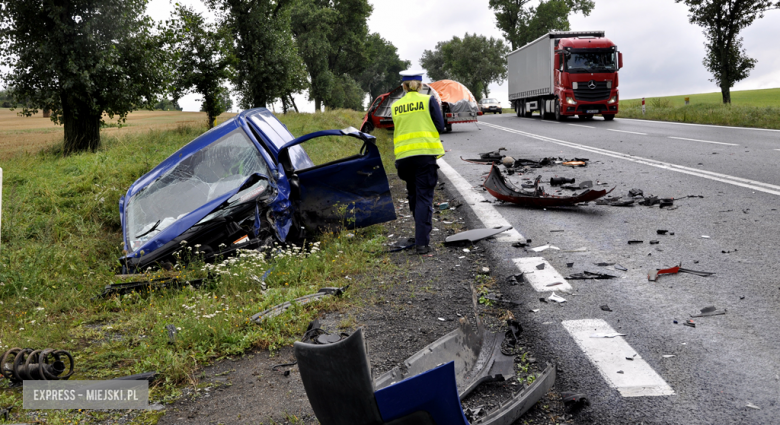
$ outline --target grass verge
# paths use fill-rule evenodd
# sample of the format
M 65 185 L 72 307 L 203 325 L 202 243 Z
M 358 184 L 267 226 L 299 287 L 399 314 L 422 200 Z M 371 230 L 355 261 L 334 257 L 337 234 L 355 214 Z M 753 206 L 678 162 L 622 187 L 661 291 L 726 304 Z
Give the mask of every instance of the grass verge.
M 161 374 L 150 394 L 154 402 L 174 399 L 183 385 L 196 382 L 195 370 L 206 363 L 254 348 L 277 348 L 297 338 L 320 309 L 339 309 L 361 301 L 349 295 L 291 308 L 287 313 L 258 326 L 247 319 L 256 312 L 327 286 L 343 286 L 352 282 L 350 277 L 361 273 L 383 274 L 391 265 L 384 257 L 376 255 L 384 240 L 379 226 L 349 232 L 327 234 L 305 247 L 280 247 L 268 258 L 249 251 L 211 267 L 216 277 L 199 289 L 168 290 L 101 299 L 95 297 L 107 283 L 112 282 L 121 248 L 121 233 L 117 207 L 119 198 L 132 182 L 206 129 L 180 125 L 177 129 L 108 137 L 99 152 L 62 157 L 55 148 L 35 154 L 22 154 L 1 162 L 5 179 L 2 244 L 0 248 L 0 352 L 15 347 L 67 349 L 74 354 L 77 372 L 72 379 L 105 379 L 154 370 Z M 0 408 L 16 406 L 10 421 L 29 421 L 28 414 L 47 423 L 92 423 L 108 419 L 114 413 L 69 411 L 21 412 L 21 390 L 8 388 L 7 380 L 0 380 Z M 296 136 L 318 130 L 359 125 L 362 114 L 350 111 L 332 111 L 320 114 L 290 114 L 279 117 Z M 332 140 L 316 140 L 304 145 L 320 162 L 354 154 Z M 378 132 L 378 141 L 388 172 L 392 172 L 392 141 L 389 132 Z M 208 267 L 195 260 L 188 269 L 178 265 L 176 273 L 202 273 Z M 158 412 L 142 412 L 133 422 L 155 423 Z M 176 343 L 170 345 L 165 327 L 170 323 L 178 329 Z M 198 248 L 184 245 L 181 252 L 187 257 Z M 264 292 L 259 282 L 266 273 Z

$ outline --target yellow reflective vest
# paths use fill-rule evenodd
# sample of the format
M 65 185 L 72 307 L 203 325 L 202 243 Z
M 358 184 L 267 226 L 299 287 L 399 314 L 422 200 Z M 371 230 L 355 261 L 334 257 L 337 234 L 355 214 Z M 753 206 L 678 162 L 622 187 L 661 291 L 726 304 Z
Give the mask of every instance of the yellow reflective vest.
M 420 94 L 416 92 L 409 92 L 392 105 L 392 117 L 394 125 L 394 151 L 396 160 L 412 156 L 425 155 L 433 155 L 440 158 L 445 153 L 436 128 L 430 115 L 429 104 L 430 96 Z

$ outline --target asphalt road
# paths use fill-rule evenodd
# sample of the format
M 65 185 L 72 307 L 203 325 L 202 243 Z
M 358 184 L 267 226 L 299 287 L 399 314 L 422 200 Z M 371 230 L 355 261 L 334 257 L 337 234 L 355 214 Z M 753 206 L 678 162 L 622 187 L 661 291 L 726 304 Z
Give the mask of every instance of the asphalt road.
M 616 274 L 612 280 L 568 280 L 572 294 L 557 292 L 568 301 L 561 304 L 538 301 L 552 292 L 537 292 L 529 283 L 504 289 L 523 305 L 517 310 L 527 332 L 538 337 L 542 359 L 555 361 L 559 368 L 557 389 L 588 394 L 593 405 L 574 420 L 602 424 L 776 424 L 780 415 L 780 284 L 777 248 L 780 244 L 780 172 L 780 132 L 640 121 L 627 119 L 556 122 L 505 114 L 481 117 L 480 123 L 455 125 L 452 133 L 441 135 L 448 152 L 444 159 L 472 187 L 459 187 L 493 200 L 492 196 L 478 189 L 490 167 L 470 164 L 459 160 L 504 147 L 513 158 L 576 157 L 591 159 L 587 168 L 549 167 L 533 170 L 529 175 L 508 177 L 518 187 L 522 178 L 541 174 L 543 182 L 556 175 L 608 184 L 596 188 L 615 188 L 614 194 L 626 195 L 630 188 L 640 188 L 647 194 L 676 198 L 676 208 L 589 206 L 543 210 L 496 203 L 493 208 L 536 247 L 549 243 L 562 249 L 533 253 L 501 241 L 490 244 L 498 278 L 518 272 L 514 258 L 542 257 L 563 276 L 584 271 Z M 717 273 L 709 278 L 686 274 L 663 276 L 656 282 L 648 282 L 647 270 L 674 266 L 682 262 L 683 267 Z M 724 315 L 694 319 L 696 328 L 681 325 L 702 308 L 713 305 L 728 312 Z M 602 331 L 598 322 L 626 336 L 611 339 L 589 337 L 588 332 Z M 628 272 L 593 265 L 602 261 L 626 266 Z M 647 378 L 664 384 L 652 387 L 672 390 L 648 391 Z M 674 236 L 657 234 L 658 228 L 675 232 Z M 628 240 L 644 240 L 643 244 L 629 245 Z M 587 252 L 566 252 L 584 246 Z M 606 303 L 612 312 L 599 308 Z

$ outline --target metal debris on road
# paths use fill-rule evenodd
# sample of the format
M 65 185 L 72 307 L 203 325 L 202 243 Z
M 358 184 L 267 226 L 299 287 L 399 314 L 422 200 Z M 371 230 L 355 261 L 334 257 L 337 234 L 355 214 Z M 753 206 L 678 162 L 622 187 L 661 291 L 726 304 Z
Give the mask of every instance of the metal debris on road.
M 715 306 L 710 306 L 704 308 L 700 310 L 700 314 L 692 315 L 690 316 L 693 317 L 706 317 L 720 315 L 725 315 L 727 310 L 723 309 L 724 310 L 717 310 Z
M 348 285 L 342 288 L 330 287 L 321 288 L 317 293 L 304 296 L 275 306 L 256 314 L 251 317 L 251 320 L 258 324 L 262 324 L 264 319 L 278 316 L 284 312 L 295 303 L 296 304 L 301 305 L 318 300 L 326 296 L 331 295 L 340 296 L 350 287 Z
M 627 271 L 629 270 L 625 267 L 619 264 L 617 264 L 613 267 L 617 270 L 622 271 Z
M 749 402 L 746 405 L 747 408 L 756 409 L 756 410 L 760 410 L 761 408 Z
M 561 249 L 557 247 L 549 244 L 547 244 L 545 245 L 530 249 L 530 251 L 536 252 L 540 252 L 544 251 L 548 249 L 560 250 Z
M 600 308 L 602 311 L 611 312 L 613 311 L 609 306 L 605 304 L 606 305 L 601 305 Z
M 675 267 L 664 269 L 652 270 L 648 272 L 648 281 L 656 281 L 659 275 L 666 274 L 673 274 L 682 273 L 693 274 L 702 277 L 707 277 L 711 276 L 715 274 L 714 272 L 709 272 L 699 271 L 688 269 L 683 268 L 680 266 L 675 266 Z
M 562 400 L 566 406 L 575 406 L 579 405 L 584 406 L 590 406 L 590 401 L 586 395 L 580 393 L 570 392 L 561 392 Z
M 675 357 L 675 355 L 662 355 L 662 358 L 670 358 Z
M 552 177 L 550 180 L 550 185 L 555 186 L 559 186 L 570 183 L 573 184 L 575 183 L 575 178 L 557 177 Z
M 583 271 L 582 273 L 576 273 L 569 276 L 565 279 L 575 280 L 576 279 L 583 280 L 612 279 L 618 277 L 612 275 L 600 273 L 596 273 L 587 271 Z
M 468 242 L 474 243 L 480 240 L 488 238 L 512 229 L 512 226 L 503 226 L 501 227 L 493 228 L 475 229 L 454 234 L 445 238 L 445 244 L 451 243 Z
M 0 356 L 0 374 L 15 385 L 21 384 L 24 380 L 66 380 L 74 374 L 74 358 L 67 350 L 56 350 L 52 348 L 47 348 L 43 350 L 34 350 L 30 348 L 12 348 Z M 68 372 L 63 375 L 67 368 Z

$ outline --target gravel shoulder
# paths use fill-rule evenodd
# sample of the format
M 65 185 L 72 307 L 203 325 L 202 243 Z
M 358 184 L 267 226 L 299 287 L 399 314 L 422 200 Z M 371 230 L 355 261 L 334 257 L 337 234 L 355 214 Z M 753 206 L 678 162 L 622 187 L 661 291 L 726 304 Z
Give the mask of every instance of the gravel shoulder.
M 323 313 L 319 319 L 324 329 L 331 332 L 351 332 L 361 326 L 364 330 L 374 377 L 402 363 L 408 357 L 455 328 L 459 317 L 465 317 L 474 324 L 476 311 L 487 328 L 502 333 L 506 330 L 505 319 L 512 316 L 524 326 L 523 315 L 530 314 L 527 307 L 516 305 L 510 308 L 474 303 L 476 287 L 493 294 L 510 293 L 523 285 L 509 287 L 505 274 L 496 273 L 490 264 L 498 259 L 490 256 L 492 240 L 479 241 L 475 246 L 445 247 L 442 240 L 448 235 L 480 226 L 469 213 L 468 206 L 436 212 L 431 244 L 435 251 L 427 256 L 418 256 L 409 251 L 388 254 L 388 260 L 399 266 L 391 276 L 355 276 L 357 289 L 350 288 L 350 294 L 357 302 L 348 310 Z M 276 352 L 259 351 L 217 363 L 204 369 L 199 376 L 199 382 L 185 389 L 181 398 L 167 407 L 158 424 L 318 424 L 308 401 L 296 366 L 272 369 L 273 365 L 294 362 L 292 347 L 286 347 Z M 507 381 L 483 384 L 463 402 L 464 408 L 480 408 L 489 410 L 508 398 L 523 385 L 519 381 L 541 372 L 546 362 L 554 362 L 554 355 L 526 329 L 515 349 L 517 377 Z M 572 423 L 584 418 L 565 410 L 558 394 L 554 389 L 516 423 Z M 385 225 L 389 243 L 404 240 L 414 235 L 414 223 L 409 211 L 403 182 L 391 174 L 390 181 L 399 219 Z M 449 193 L 446 182 L 436 192 L 436 202 L 450 201 L 452 207 L 458 204 L 456 197 Z

